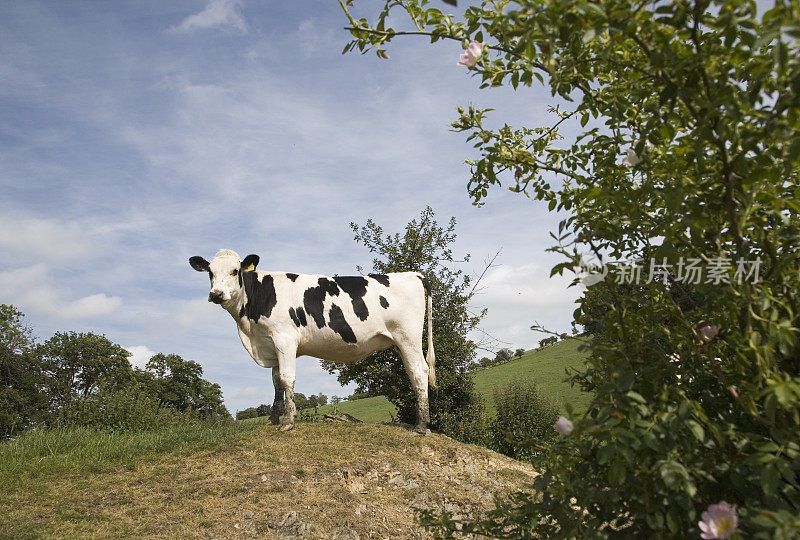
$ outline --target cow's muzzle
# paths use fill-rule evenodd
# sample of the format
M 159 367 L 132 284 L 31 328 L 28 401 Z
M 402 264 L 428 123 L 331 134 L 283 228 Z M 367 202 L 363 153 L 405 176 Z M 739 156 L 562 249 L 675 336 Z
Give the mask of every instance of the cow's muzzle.
M 208 298 L 209 302 L 212 302 L 216 304 L 221 304 L 223 301 L 223 293 L 218 291 L 211 291 L 209 294 Z

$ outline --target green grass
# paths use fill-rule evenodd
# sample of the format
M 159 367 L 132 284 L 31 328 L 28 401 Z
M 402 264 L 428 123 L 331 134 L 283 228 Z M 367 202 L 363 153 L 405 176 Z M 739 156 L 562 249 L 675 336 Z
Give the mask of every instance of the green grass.
M 477 389 L 483 396 L 486 404 L 487 412 L 491 415 L 495 415 L 494 398 L 495 389 L 504 387 L 513 381 L 536 380 L 544 394 L 564 408 L 565 403 L 571 403 L 574 413 L 583 413 L 587 408 L 592 396 L 583 392 L 577 387 L 572 387 L 564 380 L 567 376 L 566 369 L 571 368 L 581 369 L 588 353 L 577 351 L 582 341 L 573 337 L 542 349 L 527 351 L 523 356 L 500 365 L 491 367 L 474 372 L 473 377 Z
M 0 486 L 7 486 L 21 482 L 23 478 L 47 477 L 79 472 L 97 472 L 110 468 L 133 468 L 143 461 L 168 453 L 180 454 L 224 448 L 236 443 L 240 435 L 257 428 L 262 422 L 227 422 L 212 424 L 192 423 L 150 431 L 114 432 L 82 427 L 67 427 L 29 431 L 12 440 L 0 444 Z
M 363 422 L 376 423 L 391 421 L 397 412 L 396 407 L 383 396 L 378 396 L 349 401 L 344 401 L 336 405 L 329 404 L 319 408 L 319 414 L 349 414 Z
M 501 388 L 516 380 L 536 380 L 545 395 L 560 405 L 563 411 L 566 402 L 572 405 L 574 413 L 579 414 L 587 409 L 591 396 L 565 382 L 567 368 L 581 369 L 588 353 L 577 351 L 582 341 L 577 338 L 571 338 L 541 349 L 527 351 L 523 356 L 501 365 L 475 371 L 472 376 L 477 389 L 483 396 L 488 414 L 493 417 L 496 413 L 494 403 L 494 393 L 496 388 Z M 396 408 L 383 396 L 340 402 L 335 409 L 340 413 L 347 413 L 365 422 L 377 423 L 391 420 L 396 413 Z M 333 413 L 333 405 L 327 405 L 319 409 L 320 414 Z

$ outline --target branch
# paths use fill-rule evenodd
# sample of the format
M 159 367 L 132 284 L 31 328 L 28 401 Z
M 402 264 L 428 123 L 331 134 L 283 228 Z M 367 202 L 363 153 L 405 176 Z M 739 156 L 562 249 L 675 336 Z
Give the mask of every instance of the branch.
M 482 272 L 478 277 L 470 291 L 465 297 L 470 300 L 475 293 L 478 286 L 488 270 L 493 267 L 495 267 L 494 262 L 502 252 L 502 246 L 486 265 Z

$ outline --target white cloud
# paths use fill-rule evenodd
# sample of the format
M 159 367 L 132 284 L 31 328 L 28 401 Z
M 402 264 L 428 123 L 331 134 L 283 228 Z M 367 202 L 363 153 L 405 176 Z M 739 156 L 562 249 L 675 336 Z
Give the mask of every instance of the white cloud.
M 50 262 L 79 259 L 86 256 L 91 250 L 91 244 L 85 232 L 78 223 L 70 221 L 66 222 L 57 220 L 4 216 L 0 216 L 0 249 L 5 253 L 5 257 L 11 256 L 41 262 Z
M 15 305 L 28 315 L 37 315 L 52 319 L 87 319 L 107 315 L 117 310 L 122 304 L 122 299 L 114 296 L 110 297 L 103 293 L 98 293 L 70 300 L 68 290 L 56 288 L 57 282 L 43 264 L 37 264 L 32 266 L 0 272 L 0 297 Z
M 239 11 L 240 5 L 239 0 L 210 0 L 203 10 L 186 18 L 177 26 L 171 27 L 170 30 L 177 32 L 188 32 L 213 28 L 218 27 L 232 27 L 246 33 L 247 27 L 245 21 Z
M 241 399 L 250 398 L 264 397 L 266 394 L 264 387 L 247 386 L 239 391 L 236 396 L 238 398 L 243 398 Z
M 471 337 L 477 342 L 483 341 L 491 348 L 533 348 L 543 336 L 530 330 L 530 326 L 537 322 L 546 328 L 561 332 L 569 331 L 575 301 L 583 291 L 583 287 L 567 288 L 573 279 L 568 275 L 549 277 L 550 265 L 532 263 L 519 266 L 502 265 L 489 271 L 481 284 L 482 292 L 475 296 L 472 304 L 476 310 L 482 307 L 488 308 L 488 312 L 480 328 L 500 343 L 494 342 L 479 332 Z
M 133 346 L 123 347 L 132 354 L 128 359 L 132 366 L 144 368 L 149 359 L 156 354 L 156 353 L 144 345 L 139 345 Z

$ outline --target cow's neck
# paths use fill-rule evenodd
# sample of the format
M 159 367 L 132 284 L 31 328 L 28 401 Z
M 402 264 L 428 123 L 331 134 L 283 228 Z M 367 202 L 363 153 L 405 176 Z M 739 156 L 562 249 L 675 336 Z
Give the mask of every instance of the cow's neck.
M 243 307 L 246 303 L 246 298 L 244 294 L 241 294 L 238 299 L 234 300 L 232 299 L 228 302 L 221 306 L 238 322 L 240 318 L 240 313 Z

